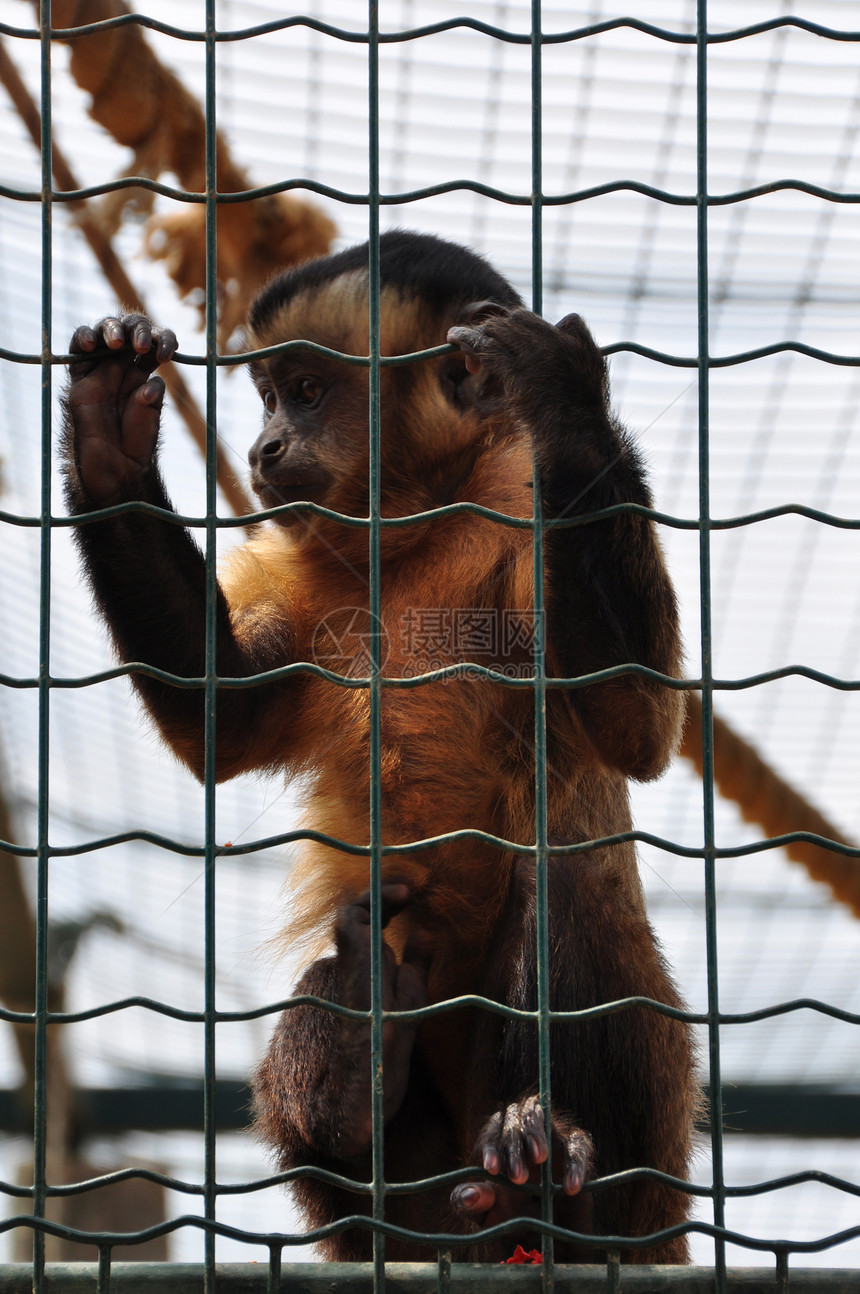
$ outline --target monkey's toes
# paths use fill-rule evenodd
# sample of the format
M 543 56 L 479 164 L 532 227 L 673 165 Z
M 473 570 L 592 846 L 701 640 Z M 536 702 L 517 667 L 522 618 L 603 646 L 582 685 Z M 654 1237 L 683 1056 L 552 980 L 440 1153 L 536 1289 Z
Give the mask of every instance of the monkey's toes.
M 451 1205 L 458 1214 L 469 1217 L 475 1217 L 488 1213 L 495 1204 L 497 1194 L 495 1186 L 488 1182 L 466 1182 L 455 1187 L 451 1194 Z
M 591 1138 L 580 1129 L 572 1129 L 563 1134 L 554 1129 L 554 1135 L 562 1142 L 562 1186 L 566 1195 L 572 1196 L 578 1194 L 588 1178 L 593 1150 Z
M 476 1148 L 485 1171 L 493 1175 L 505 1175 L 518 1186 L 529 1180 L 532 1170 L 547 1159 L 549 1151 L 541 1105 L 538 1096 L 531 1096 L 511 1104 L 490 1118 L 483 1131 Z

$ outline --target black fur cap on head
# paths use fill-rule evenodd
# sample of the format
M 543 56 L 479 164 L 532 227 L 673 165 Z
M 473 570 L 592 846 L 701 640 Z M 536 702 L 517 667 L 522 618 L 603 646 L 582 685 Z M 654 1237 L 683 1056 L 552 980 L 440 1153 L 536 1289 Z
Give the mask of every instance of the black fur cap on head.
M 514 308 L 524 305 L 522 299 L 512 286 L 482 256 L 463 246 L 431 235 L 403 230 L 393 230 L 380 237 L 380 286 L 401 289 L 406 296 L 419 299 L 436 312 L 451 304 L 490 300 Z M 275 278 L 259 294 L 248 313 L 251 330 L 259 331 L 296 293 L 324 285 L 342 275 L 366 268 L 369 260 L 367 242 L 334 254 L 310 261 Z

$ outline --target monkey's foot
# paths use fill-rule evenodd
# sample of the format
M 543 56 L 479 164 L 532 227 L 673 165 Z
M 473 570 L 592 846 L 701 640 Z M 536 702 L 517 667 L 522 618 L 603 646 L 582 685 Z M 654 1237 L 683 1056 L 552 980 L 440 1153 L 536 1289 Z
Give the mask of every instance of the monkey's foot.
M 543 1109 L 537 1096 L 531 1095 L 511 1104 L 491 1117 L 480 1134 L 475 1148 L 474 1157 L 491 1177 L 508 1179 L 496 1181 L 468 1182 L 456 1187 L 452 1193 L 451 1202 L 456 1212 L 479 1222 L 486 1227 L 529 1212 L 529 1202 L 523 1192 L 514 1190 L 506 1182 L 519 1186 L 540 1180 L 540 1165 L 547 1160 L 552 1149 L 553 1175 L 560 1178 L 565 1196 L 576 1196 L 587 1178 L 593 1146 L 588 1135 L 563 1117 L 554 1116 L 549 1138 L 546 1132 Z

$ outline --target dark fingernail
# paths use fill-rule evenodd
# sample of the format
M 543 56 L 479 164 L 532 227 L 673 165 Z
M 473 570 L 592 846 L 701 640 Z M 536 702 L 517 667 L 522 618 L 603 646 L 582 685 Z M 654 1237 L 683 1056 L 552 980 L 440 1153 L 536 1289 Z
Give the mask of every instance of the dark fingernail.
M 123 330 L 120 324 L 112 324 L 107 329 L 108 340 L 121 341 L 123 340 Z
M 486 1150 L 483 1157 L 483 1168 L 489 1173 L 494 1175 L 498 1173 L 499 1169 L 499 1163 L 498 1156 L 495 1151 L 490 1150 Z
M 154 402 L 161 394 L 163 389 L 161 383 L 157 381 L 149 381 L 142 389 L 143 398 L 148 402 Z
M 457 1198 L 459 1203 L 468 1206 L 476 1204 L 480 1198 L 478 1189 L 473 1186 L 466 1186 L 459 1189 Z

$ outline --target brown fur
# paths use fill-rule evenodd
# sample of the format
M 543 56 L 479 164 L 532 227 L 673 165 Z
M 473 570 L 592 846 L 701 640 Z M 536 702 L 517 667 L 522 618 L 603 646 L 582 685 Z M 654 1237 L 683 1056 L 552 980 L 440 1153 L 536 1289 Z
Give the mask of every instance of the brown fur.
M 382 707 L 383 845 L 405 844 L 470 826 L 524 846 L 535 839 L 532 693 L 483 682 L 453 680 L 412 690 L 384 689 Z M 431 364 L 409 373 L 409 403 L 396 390 L 397 370 L 383 371 L 382 462 L 397 465 L 393 482 L 383 479 L 382 516 L 416 513 L 443 502 L 469 501 L 518 518 L 532 515 L 532 439 L 529 427 L 505 416 L 452 419 Z M 416 930 L 432 930 L 435 946 L 427 987 L 431 1002 L 478 991 L 510 1001 L 510 986 L 486 984 L 486 967 L 501 946 L 516 946 L 523 936 L 510 910 L 512 893 L 528 894 L 535 881 L 517 877 L 517 854 L 474 843 L 456 843 L 384 858 L 382 875 L 409 880 L 421 898 L 389 923 L 385 935 L 398 957 Z M 411 608 L 445 606 L 530 610 L 534 604 L 531 534 L 465 514 L 404 530 L 382 530 L 382 619 L 391 648 L 383 669 L 389 679 L 409 673 L 409 654 L 397 648 L 397 627 Z M 459 1012 L 423 1024 L 416 1045 L 433 1090 L 421 1094 L 422 1113 L 400 1111 L 385 1142 L 388 1180 L 426 1175 L 469 1157 L 472 1142 L 494 1100 L 484 1074 L 465 1087 L 474 1104 L 464 1103 L 463 1073 L 500 1043 L 477 1047 L 472 1035 L 493 1027 Z M 368 843 L 368 695 L 308 678 L 291 730 L 313 733 L 313 748 L 296 748 L 294 771 L 312 772 L 304 820 L 309 827 L 354 843 Z M 593 888 L 583 882 L 595 865 L 585 858 L 552 867 L 578 873 L 577 915 L 598 945 L 611 934 L 618 986 L 591 994 L 597 1000 L 637 993 L 681 1006 L 653 949 L 632 844 L 602 852 Z M 577 716 L 559 693 L 548 694 L 547 828 L 551 839 L 569 837 L 572 822 L 585 840 L 631 829 L 625 779 L 602 762 Z M 255 555 L 291 587 L 294 561 L 312 626 L 342 605 L 367 605 L 366 534 L 315 520 L 304 530 L 273 533 L 250 546 Z M 283 945 L 317 934 L 316 955 L 322 952 L 338 913 L 367 889 L 368 860 L 310 843 L 291 875 L 292 914 Z M 619 1055 L 643 1046 L 642 1065 L 649 1065 L 649 1048 L 662 1048 L 678 1086 L 660 1094 L 674 1141 L 661 1149 L 662 1167 L 684 1176 L 695 1093 L 687 1041 L 680 1027 L 657 1016 L 639 1020 L 646 1037 L 638 1045 L 626 1014 L 590 1028 L 602 1038 L 594 1053 Z M 677 692 L 645 697 L 634 680 L 603 687 L 601 721 L 638 775 L 654 776 L 677 740 L 681 701 Z M 256 349 L 297 335 L 359 355 L 367 352 L 365 280 L 357 276 L 291 301 L 251 343 Z M 305 1080 L 279 1052 L 298 1043 L 291 1031 L 277 1037 L 255 1080 L 259 1134 L 279 1149 L 283 1166 L 306 1159 L 314 1138 L 309 1130 L 295 1143 L 291 1119 L 319 1076 L 314 1068 Z M 421 349 L 439 341 L 439 325 L 416 312 L 415 304 L 388 291 L 381 303 L 382 355 Z M 643 1234 L 684 1218 L 685 1200 L 666 1187 L 628 1191 L 630 1232 Z M 414 1229 L 459 1229 L 443 1191 L 420 1201 L 391 1200 L 386 1216 Z M 358 1206 L 309 1185 L 299 1193 L 311 1225 L 321 1225 Z M 353 475 L 326 499 L 331 507 L 361 514 L 366 510 L 366 459 L 359 454 Z M 588 1196 L 568 1224 L 586 1230 L 612 1228 L 616 1214 Z M 655 1250 L 626 1252 L 629 1261 L 685 1261 L 687 1244 L 682 1237 Z M 322 1246 L 330 1258 L 365 1255 L 364 1243 L 341 1237 Z M 314 981 L 313 968 L 299 990 L 336 995 L 334 984 Z M 458 1132 L 453 1145 L 438 1158 L 452 1127 L 433 1105 L 439 1098 Z M 276 1112 L 285 1081 L 293 1089 L 284 1122 Z M 437 650 L 436 667 L 457 663 L 456 652 Z M 594 1260 L 595 1250 L 561 1248 L 568 1257 Z M 421 1138 L 422 1151 L 402 1153 L 402 1138 Z M 390 1258 L 418 1256 L 413 1248 L 394 1243 Z M 245 582 L 225 572 L 227 596 Z M 607 884 L 618 891 L 606 916 Z M 344 330 L 344 316 L 360 322 L 354 331 Z M 666 654 L 678 650 L 669 627 Z M 490 1256 L 498 1250 L 477 1248 L 472 1257 Z M 364 374 L 352 379 L 364 393 Z M 512 919 L 518 932 L 505 938 Z
M 532 531 L 459 512 L 381 531 L 379 577 L 384 649 L 381 719 L 382 845 L 404 848 L 383 858 L 383 1009 L 403 1009 L 475 993 L 527 1011 L 536 1009 L 533 859 L 523 854 L 535 841 L 534 695 L 531 688 L 462 675 L 409 688 L 392 686 L 418 672 L 471 662 L 531 679 L 532 641 L 476 653 L 445 634 L 429 646 L 410 636 L 416 615 L 474 614 L 528 620 L 534 604 Z M 383 240 L 382 355 L 406 354 L 439 345 L 450 328 L 458 353 L 381 370 L 381 516 L 387 520 L 464 502 L 523 520 L 532 518 L 534 457 L 549 518 L 650 498 L 635 451 L 607 411 L 606 366 L 583 324 L 573 316 L 555 328 L 518 307 L 514 290 L 473 254 L 433 239 L 396 233 Z M 361 1009 L 368 1007 L 368 857 L 337 848 L 370 844 L 370 696 L 366 687 L 345 687 L 304 669 L 279 682 L 217 692 L 216 776 L 273 768 L 301 781 L 305 826 L 334 840 L 303 845 L 284 944 L 306 939 L 335 953 L 310 963 L 297 989 Z M 683 1024 L 639 1007 L 551 1030 L 553 1119 L 547 1134 L 559 1174 L 578 1178 L 558 1201 L 557 1219 L 576 1233 L 641 1235 L 685 1221 L 686 1196 L 650 1182 L 578 1194 L 582 1179 L 644 1165 L 684 1178 L 697 1095 L 689 1038 Z M 387 1022 L 384 1030 L 385 1168 L 387 1181 L 414 1180 L 497 1153 L 502 1158 L 485 1224 L 530 1210 L 506 1182 L 517 1179 L 516 1154 L 527 1156 L 537 1074 L 533 1024 L 462 1008 L 414 1026 Z M 337 660 L 345 607 L 367 616 L 370 580 L 368 530 L 298 510 L 263 528 L 231 557 L 220 577 L 216 664 L 221 677 L 245 677 L 290 663 Z M 675 602 L 650 521 L 623 514 L 546 535 L 547 664 L 550 676 L 566 678 L 633 661 L 670 676 L 679 671 Z M 675 749 L 682 712 L 681 694 L 645 677 L 625 673 L 608 682 L 547 691 L 547 829 L 550 841 L 583 843 L 631 830 L 626 777 L 655 777 Z M 265 508 L 303 498 L 352 517 L 368 516 L 368 370 L 297 347 L 251 365 L 268 416 L 250 457 L 253 483 Z M 369 1172 L 370 1063 L 366 1025 L 302 1006 L 284 1013 L 254 1080 L 257 1126 L 284 1168 L 310 1163 L 366 1180 Z M 633 844 L 621 843 L 549 861 L 550 1006 L 566 1012 L 639 995 L 681 1006 L 647 922 Z M 203 674 L 205 629 L 203 560 L 182 529 L 134 512 L 81 528 L 79 538 L 93 586 L 122 656 L 190 677 Z M 124 409 L 118 393 L 148 378 L 127 347 L 107 360 L 78 361 L 68 399 L 67 494 L 74 512 L 130 497 L 170 507 L 151 457 L 157 428 L 152 407 Z M 368 354 L 366 265 L 358 248 L 274 282 L 252 308 L 247 342 L 253 350 L 301 339 L 359 356 Z M 199 776 L 205 768 L 201 696 L 140 675 L 136 683 L 165 740 Z M 478 1231 L 481 1220 L 462 1193 L 437 1190 L 387 1198 L 386 1217 L 413 1230 Z M 296 1194 L 311 1227 L 367 1209 L 367 1201 L 308 1178 Z M 367 1234 L 353 1229 L 322 1246 L 330 1258 L 366 1257 Z M 684 1237 L 624 1255 L 674 1263 L 686 1259 Z M 465 1257 L 500 1258 L 513 1246 L 476 1235 Z M 502 839 L 503 847 L 470 839 L 412 846 L 466 828 Z M 422 1257 L 421 1241 L 394 1241 L 388 1257 Z M 582 1261 L 600 1252 L 571 1240 L 558 1255 Z M 364 676 L 369 668 L 345 657 L 334 672 Z M 500 1111 L 514 1140 L 497 1142 Z M 116 467 L 117 439 L 134 443 Z

